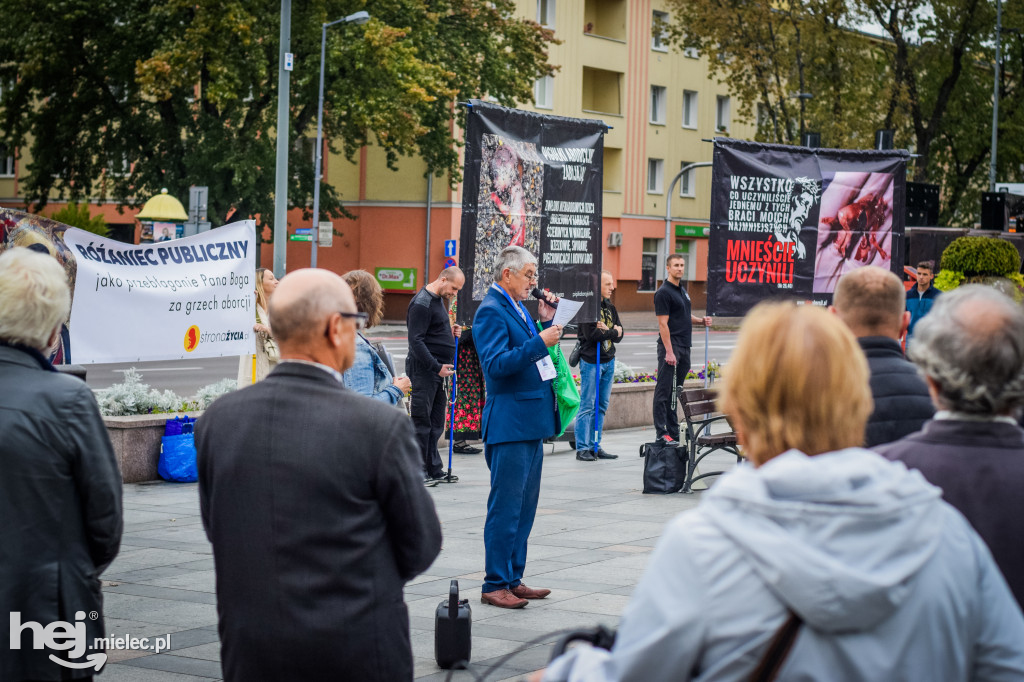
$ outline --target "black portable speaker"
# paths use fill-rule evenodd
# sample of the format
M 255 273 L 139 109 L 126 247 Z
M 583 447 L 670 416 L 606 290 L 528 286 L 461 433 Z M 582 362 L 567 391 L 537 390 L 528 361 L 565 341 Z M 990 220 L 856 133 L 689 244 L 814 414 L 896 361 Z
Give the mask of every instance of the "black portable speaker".
M 438 605 L 435 614 L 435 660 L 441 669 L 450 669 L 460 662 L 469 663 L 471 655 L 471 609 L 467 600 L 459 600 L 458 580 L 451 580 L 449 598 Z

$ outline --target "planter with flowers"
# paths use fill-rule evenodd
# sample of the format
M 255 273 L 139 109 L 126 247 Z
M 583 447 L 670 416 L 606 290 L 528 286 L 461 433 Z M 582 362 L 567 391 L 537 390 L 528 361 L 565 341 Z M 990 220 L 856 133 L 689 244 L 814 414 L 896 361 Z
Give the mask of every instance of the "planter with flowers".
M 644 371 L 637 371 L 616 359 L 615 368 L 615 376 L 608 410 L 605 417 L 604 429 L 609 430 L 649 426 L 653 425 L 653 398 L 656 381 L 656 374 Z M 687 374 L 685 385 L 689 389 L 703 386 L 705 373 L 709 371 L 712 382 L 721 376 L 721 365 L 712 359 L 707 367 L 696 372 L 692 370 Z M 573 376 L 579 386 L 580 380 L 578 372 Z M 566 431 L 572 441 L 571 427 Z

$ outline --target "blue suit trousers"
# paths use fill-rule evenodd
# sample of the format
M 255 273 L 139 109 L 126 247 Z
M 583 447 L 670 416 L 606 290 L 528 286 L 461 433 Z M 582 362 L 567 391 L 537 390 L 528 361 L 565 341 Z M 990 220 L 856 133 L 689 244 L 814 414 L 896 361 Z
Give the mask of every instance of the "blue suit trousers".
M 513 588 L 521 584 L 527 557 L 527 543 L 535 518 L 539 497 L 543 456 L 543 441 L 538 440 L 485 444 L 485 460 L 490 470 L 491 484 L 484 530 L 485 554 L 485 581 L 482 588 L 483 593 Z

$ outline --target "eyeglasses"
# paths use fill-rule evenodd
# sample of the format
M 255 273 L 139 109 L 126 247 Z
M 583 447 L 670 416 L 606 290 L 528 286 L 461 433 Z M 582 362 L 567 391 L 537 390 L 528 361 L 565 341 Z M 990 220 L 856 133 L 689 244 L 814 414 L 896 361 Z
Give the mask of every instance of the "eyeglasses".
M 521 272 L 517 274 L 532 282 L 536 282 L 540 280 L 539 279 L 537 272 L 528 275 Z
M 355 323 L 356 329 L 361 330 L 365 328 L 368 320 L 368 313 L 360 312 L 350 313 L 352 312 L 339 311 L 339 315 L 343 318 L 352 319 Z

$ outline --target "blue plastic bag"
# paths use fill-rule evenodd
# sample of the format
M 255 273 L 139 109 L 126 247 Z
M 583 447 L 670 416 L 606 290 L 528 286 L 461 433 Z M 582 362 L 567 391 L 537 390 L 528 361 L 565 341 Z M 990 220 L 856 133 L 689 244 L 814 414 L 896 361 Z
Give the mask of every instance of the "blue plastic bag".
M 194 482 L 198 480 L 197 457 L 193 431 L 195 420 L 186 417 L 168 420 L 164 430 L 173 434 L 162 436 L 161 452 L 158 463 L 158 474 L 167 481 L 180 482 Z
M 165 427 L 165 436 L 179 435 L 183 433 L 192 433 L 196 419 L 185 416 L 181 416 L 166 420 Z

